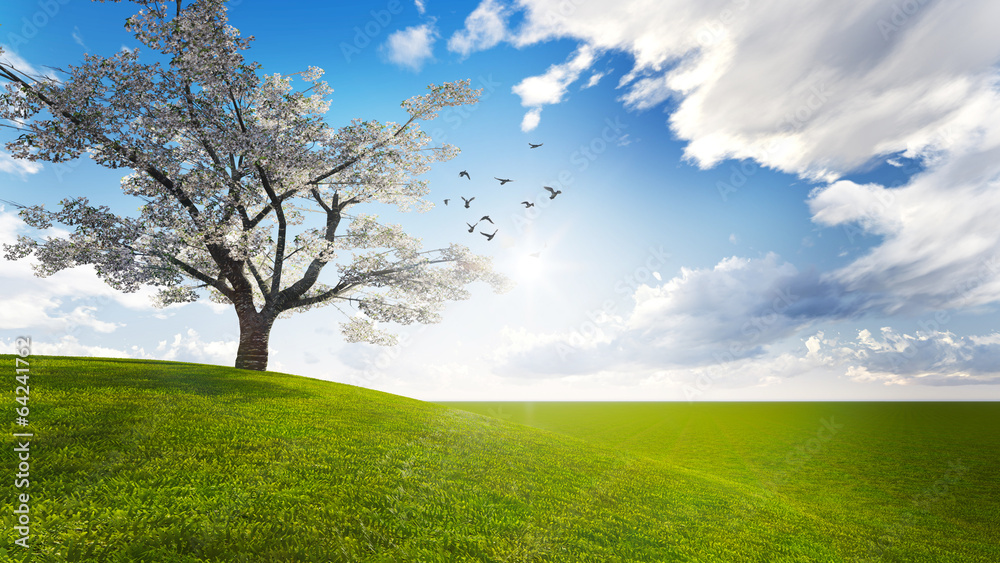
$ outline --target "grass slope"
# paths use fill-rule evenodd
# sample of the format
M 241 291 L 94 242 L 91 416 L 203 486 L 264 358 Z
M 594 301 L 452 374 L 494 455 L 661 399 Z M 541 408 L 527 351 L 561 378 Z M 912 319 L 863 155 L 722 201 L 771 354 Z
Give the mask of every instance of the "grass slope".
M 17 493 L 12 478 L 2 480 L 4 534 L 0 554 L 3 561 L 268 561 L 408 562 L 423 561 L 595 561 L 847 561 L 866 555 L 860 545 L 841 540 L 853 530 L 814 516 L 779 494 L 748 484 L 584 440 L 427 403 L 350 386 L 275 373 L 167 362 L 41 357 L 31 359 L 31 552 L 15 546 L 13 503 Z M 15 468 L 13 432 L 26 431 L 11 422 L 4 449 L 4 467 Z M 7 394 L 8 406 L 14 407 L 12 384 Z M 0 362 L 15 365 L 12 356 L 0 356 Z
M 861 552 L 863 561 L 1000 561 L 1000 424 L 1000 402 L 935 402 L 694 403 L 488 403 L 444 403 L 444 404 L 584 439 L 593 443 L 664 461 L 777 496 L 808 520 L 827 522 L 837 533 L 828 539 L 841 556 Z M 745 517 L 762 518 L 748 509 L 741 511 Z

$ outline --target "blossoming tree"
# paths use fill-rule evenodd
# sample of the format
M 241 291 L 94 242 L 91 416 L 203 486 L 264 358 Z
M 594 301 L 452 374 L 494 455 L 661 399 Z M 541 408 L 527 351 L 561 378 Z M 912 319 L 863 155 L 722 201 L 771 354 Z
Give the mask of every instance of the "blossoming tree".
M 418 125 L 445 107 L 475 103 L 480 95 L 465 80 L 429 87 L 430 92 L 401 103 L 409 118 L 403 123 L 355 120 L 335 130 L 323 120 L 331 90 L 315 66 L 298 75 L 309 87 L 294 90 L 291 76 L 258 75 L 259 64 L 243 60 L 251 37 L 244 39 L 227 22 L 224 0 L 197 0 L 187 5 L 139 0 L 143 7 L 125 26 L 162 61 L 140 62 L 139 50 L 104 57 L 88 55 L 82 65 L 69 67 L 62 80 L 30 75 L 8 64 L 0 64 L 5 91 L 0 98 L 0 116 L 22 134 L 6 145 L 15 158 L 59 162 L 87 155 L 104 167 L 132 169 L 120 182 L 124 192 L 142 199 L 138 217 L 120 216 L 81 197 L 63 200 L 59 211 L 35 205 L 20 210 L 25 223 L 42 230 L 58 223 L 71 228 L 70 237 L 38 239 L 22 236 L 6 249 L 8 260 L 35 255 L 40 276 L 89 263 L 107 284 L 127 292 L 155 285 L 158 305 L 195 301 L 203 288 L 214 301 L 233 304 L 241 330 L 235 367 L 262 370 L 267 367 L 269 333 L 276 318 L 331 304 L 346 315 L 340 327 L 347 340 L 392 344 L 395 338 L 376 323 L 436 323 L 446 301 L 469 298 L 465 286 L 479 279 L 503 292 L 508 280 L 492 271 L 490 261 L 457 244 L 427 251 L 398 225 L 384 223 L 367 210 L 382 203 L 404 211 L 430 209 L 427 181 L 414 179 L 434 162 L 452 159 L 459 150 L 449 145 L 434 146 Z

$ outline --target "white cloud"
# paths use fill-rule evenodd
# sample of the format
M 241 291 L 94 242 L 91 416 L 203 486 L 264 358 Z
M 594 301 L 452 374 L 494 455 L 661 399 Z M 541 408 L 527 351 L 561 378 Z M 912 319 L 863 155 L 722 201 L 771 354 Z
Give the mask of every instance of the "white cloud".
M 32 337 L 32 354 L 43 355 L 149 359 L 169 361 L 178 361 L 229 366 L 234 364 L 238 347 L 238 341 L 232 340 L 204 341 L 195 329 L 188 329 L 184 334 L 177 333 L 170 341 L 160 341 L 157 347 L 150 353 L 142 347 L 134 345 L 124 350 L 100 345 L 88 345 L 80 342 L 77 336 L 72 334 L 61 335 L 57 338 Z M 0 353 L 14 353 L 14 338 L 0 340 Z M 278 370 L 278 364 L 272 361 L 271 370 Z
M 653 361 L 680 364 L 703 363 L 707 361 L 725 361 L 759 354 L 766 345 L 791 335 L 813 319 L 798 312 L 803 306 L 802 300 L 812 298 L 798 290 L 802 277 L 795 267 L 772 254 L 761 259 L 727 258 L 711 269 L 683 269 L 679 275 L 657 287 L 640 286 L 635 293 L 635 308 L 625 324 L 626 331 L 618 340 L 637 351 L 649 347 Z
M 572 39 L 593 50 L 626 52 L 636 60 L 633 68 L 621 79 L 622 101 L 633 109 L 651 108 L 674 96 L 679 101 L 668 122 L 679 138 L 687 141 L 686 155 L 705 168 L 727 159 L 753 158 L 769 166 L 815 179 L 832 179 L 880 155 L 903 151 L 919 152 L 947 147 L 949 143 L 984 130 L 1000 128 L 996 120 L 984 119 L 998 104 L 996 63 L 1000 57 L 1000 36 L 992 32 L 992 23 L 1000 18 L 1000 4 L 988 0 L 966 3 L 960 11 L 939 3 L 920 4 L 916 13 L 892 20 L 894 6 L 875 0 L 845 4 L 818 1 L 798 3 L 793 11 L 781 3 L 753 3 L 737 0 L 726 3 L 626 0 L 614 3 L 573 3 L 570 10 L 562 0 L 523 0 L 524 22 L 509 40 L 520 48 L 555 39 Z M 483 2 L 478 9 L 497 9 L 493 2 Z M 896 29 L 885 31 L 887 21 Z
M 58 77 L 52 69 L 41 70 L 37 68 L 15 52 L 12 52 L 6 44 L 0 44 L 0 61 L 33 78 L 38 78 L 43 77 L 52 80 L 58 81 Z
M 885 326 L 877 338 L 866 330 L 859 331 L 856 338 L 848 340 L 825 336 L 822 330 L 802 339 L 800 345 L 789 348 L 792 338 L 775 339 L 775 346 L 762 348 L 757 354 L 729 358 L 724 351 L 691 363 L 664 363 L 670 348 L 685 345 L 684 339 L 660 342 L 657 354 L 648 354 L 649 348 L 630 347 L 620 333 L 612 335 L 601 330 L 573 338 L 557 334 L 532 334 L 522 330 L 502 330 L 502 340 L 493 357 L 494 374 L 522 385 L 573 380 L 579 386 L 601 388 L 622 386 L 635 388 L 640 382 L 655 380 L 657 396 L 670 392 L 689 400 L 712 398 L 721 390 L 771 386 L 797 378 L 824 379 L 828 381 L 843 377 L 857 384 L 872 383 L 895 385 L 950 386 L 1000 384 L 1000 333 L 961 337 L 949 332 L 934 330 L 910 335 Z
M 426 10 L 425 3 L 423 0 L 414 0 L 414 3 L 417 10 L 420 15 L 424 14 Z
M 81 328 L 88 328 L 101 333 L 110 333 L 123 325 L 99 320 L 94 315 L 100 308 L 95 304 L 100 301 L 94 298 L 80 297 L 71 300 L 35 292 L 16 293 L 13 299 L 0 299 L 0 330 L 16 330 L 39 329 L 49 332 L 75 332 Z M 73 307 L 80 300 L 87 304 Z M 67 301 L 71 310 L 66 310 Z
M 524 132 L 528 132 L 535 129 L 538 125 L 540 121 L 541 108 L 534 108 L 526 112 L 522 120 L 521 129 Z
M 587 83 L 582 86 L 581 89 L 586 89 L 594 86 L 598 84 L 599 82 L 607 73 L 595 72 L 590 77 Z
M 495 359 L 501 373 L 527 376 L 554 377 L 636 366 L 676 369 L 728 363 L 761 356 L 775 343 L 788 338 L 817 321 L 837 319 L 850 313 L 840 308 L 838 287 L 826 284 L 814 271 L 801 272 L 772 253 L 760 259 L 728 258 L 709 269 L 684 269 L 674 278 L 655 286 L 641 285 L 634 293 L 635 308 L 625 317 L 608 317 L 589 321 L 569 332 L 540 334 L 508 330 L 503 332 L 504 345 L 499 348 Z
M 40 278 L 34 275 L 32 257 L 9 262 L 1 257 L 4 263 L 0 273 L 0 281 L 4 290 L 0 298 L 0 329 L 19 330 L 33 329 L 52 334 L 73 334 L 83 327 L 102 333 L 112 332 L 124 325 L 98 318 L 110 305 L 117 304 L 135 311 L 152 311 L 151 297 L 154 291 L 147 288 L 131 294 L 117 291 L 105 284 L 96 274 L 92 266 L 83 266 L 61 271 L 48 277 Z M 29 230 L 16 214 L 0 209 L 0 246 L 14 243 L 18 234 Z M 57 236 L 57 232 L 47 234 Z
M 71 35 L 75 42 L 86 50 L 90 50 L 84 42 L 81 35 L 79 33 L 79 28 L 74 25 L 74 30 Z
M 594 50 L 583 46 L 575 52 L 566 63 L 551 65 L 543 75 L 529 77 L 512 87 L 512 91 L 520 97 L 522 105 L 528 107 L 537 107 L 547 104 L 555 104 L 561 102 L 567 90 L 568 85 L 577 80 L 581 72 L 592 64 L 594 57 Z
M 136 345 L 123 349 L 103 344 L 91 344 L 93 338 L 111 334 L 122 334 L 120 338 L 141 337 L 142 327 L 134 326 L 149 321 L 137 316 L 136 312 L 162 321 L 191 304 L 175 304 L 162 311 L 153 307 L 151 298 L 156 291 L 148 288 L 130 294 L 116 291 L 102 281 L 91 266 L 81 266 L 62 271 L 45 278 L 34 277 L 31 258 L 8 262 L 1 257 L 4 263 L 0 271 L 0 287 L 5 288 L 0 298 L 0 331 L 33 335 L 33 352 L 38 354 L 106 357 L 125 357 L 183 361 L 229 365 L 234 363 L 238 341 L 228 335 L 220 340 L 206 341 L 192 328 L 175 335 L 171 341 L 164 341 L 153 352 Z M 15 214 L 0 209 L 0 246 L 14 242 L 17 234 L 30 230 Z M 198 302 L 216 314 L 232 309 L 205 301 Z M 0 340 L 0 349 L 13 347 L 13 338 Z M 62 233 L 50 231 L 44 234 L 56 236 Z M 139 330 L 134 334 L 123 334 L 126 330 Z
M 865 231 L 876 234 L 885 234 L 898 230 L 902 225 L 901 209 L 898 205 L 894 205 L 896 196 L 900 190 L 890 190 L 876 184 L 860 185 L 845 179 L 815 190 L 811 195 L 809 202 L 813 215 L 813 221 L 826 226 L 855 222 Z
M 448 51 L 457 52 L 464 57 L 475 51 L 491 48 L 504 39 L 507 34 L 506 26 L 507 12 L 503 5 L 495 0 L 485 0 L 465 19 L 465 28 L 452 35 L 448 42 Z
M 80 343 L 75 335 L 65 335 L 57 340 L 51 341 L 32 338 L 31 353 L 37 355 L 96 357 L 123 358 L 142 357 L 142 353 L 137 349 L 131 353 L 112 348 L 101 346 L 91 346 Z M 5 353 L 14 353 L 14 339 L 0 341 L 0 352 Z
M 934 330 L 913 335 L 898 332 L 890 327 L 883 327 L 878 337 L 862 329 L 852 341 L 827 336 L 821 330 L 804 340 L 803 346 L 791 351 L 690 370 L 677 372 L 675 378 L 690 382 L 684 389 L 687 399 L 704 398 L 703 393 L 713 387 L 745 387 L 784 381 L 797 377 L 820 374 L 836 377 L 843 376 L 856 383 L 880 383 L 886 385 L 960 386 L 961 385 L 1000 384 L 1000 334 L 960 337 L 952 333 Z
M 522 121 L 522 131 L 529 131 L 538 126 L 542 106 L 561 102 L 567 91 L 569 85 L 576 81 L 582 72 L 592 64 L 595 58 L 595 53 L 593 49 L 585 46 L 577 50 L 566 63 L 550 66 L 544 74 L 527 78 L 512 87 L 512 92 L 520 96 L 522 106 L 531 108 Z
M 822 352 L 839 364 L 845 366 L 845 373 L 850 379 L 860 382 L 879 382 L 888 385 L 967 385 L 1000 383 L 1000 334 L 960 337 L 950 332 L 935 330 L 913 334 L 901 333 L 890 327 L 883 327 L 877 337 L 867 330 L 861 330 L 854 341 L 842 343 L 831 342 L 835 345 Z
M 418 26 L 413 26 L 392 33 L 382 47 L 382 51 L 389 60 L 395 64 L 418 72 L 426 61 L 432 58 L 433 45 L 438 35 L 433 24 L 428 23 Z
M 238 340 L 204 341 L 195 329 L 188 329 L 184 334 L 177 333 L 169 343 L 165 340 L 160 342 L 151 357 L 169 361 L 184 361 L 222 365 L 234 365 L 238 348 Z M 273 369 L 277 369 L 277 366 L 269 366 Z M 275 352 L 271 348 L 270 353 Z
M 854 340 L 842 341 L 816 332 L 793 351 L 787 345 L 804 330 L 819 323 L 842 320 L 885 305 L 879 292 L 849 291 L 834 278 L 799 269 L 771 254 L 759 259 L 728 258 L 709 269 L 683 269 L 676 277 L 655 286 L 639 285 L 634 294 L 635 307 L 625 315 L 593 318 L 565 332 L 533 333 L 524 329 L 500 331 L 500 343 L 491 359 L 495 374 L 517 380 L 543 380 L 615 374 L 619 383 L 659 369 L 677 381 L 703 380 L 721 388 L 769 385 L 798 375 L 824 373 L 831 376 L 845 376 L 856 382 L 878 382 L 890 384 L 953 385 L 1000 383 L 1000 333 L 962 337 L 939 329 L 940 313 L 919 323 L 922 331 L 910 336 L 885 327 L 879 339 L 862 330 Z
M 959 157 L 913 178 L 906 186 L 891 189 L 842 181 L 814 191 L 809 200 L 814 222 L 840 228 L 845 241 L 855 243 L 866 234 L 880 235 L 883 241 L 866 254 L 830 275 L 850 291 L 882 296 L 879 302 L 870 304 L 889 313 L 904 309 L 943 309 L 976 307 L 1000 301 L 1000 232 L 996 228 L 996 218 L 1000 213 L 1000 147 Z
M 208 308 L 212 313 L 218 315 L 233 311 L 232 305 L 224 303 L 218 303 L 205 299 L 201 299 L 193 303 Z
M 0 171 L 12 174 L 16 174 L 23 178 L 28 175 L 37 173 L 42 170 L 42 165 L 38 162 L 21 159 L 15 159 L 7 152 L 0 150 Z

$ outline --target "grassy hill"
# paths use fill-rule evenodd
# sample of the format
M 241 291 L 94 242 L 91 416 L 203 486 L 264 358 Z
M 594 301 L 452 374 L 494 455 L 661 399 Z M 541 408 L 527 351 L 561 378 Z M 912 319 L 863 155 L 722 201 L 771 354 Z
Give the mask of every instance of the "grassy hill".
M 871 555 L 862 527 L 824 519 L 784 494 L 743 480 L 616 447 L 455 409 L 355 387 L 277 373 L 168 362 L 45 357 L 31 359 L 29 427 L 14 426 L 14 383 L 10 377 L 6 398 L 10 420 L 3 457 L 8 477 L 2 480 L 4 534 L 0 554 L 3 561 L 267 561 L 413 562 L 418 561 L 562 562 L 663 561 L 851 561 Z M 14 432 L 32 432 L 29 489 L 15 489 L 13 476 L 17 465 Z M 30 552 L 15 544 L 15 498 L 27 490 L 30 494 Z M 916 546 L 925 553 L 955 553 L 957 543 L 945 539 Z M 936 559 L 986 561 L 990 548 L 972 543 L 960 558 Z M 872 560 L 902 561 L 892 545 Z M 0 363 L 14 367 L 13 356 L 0 356 Z

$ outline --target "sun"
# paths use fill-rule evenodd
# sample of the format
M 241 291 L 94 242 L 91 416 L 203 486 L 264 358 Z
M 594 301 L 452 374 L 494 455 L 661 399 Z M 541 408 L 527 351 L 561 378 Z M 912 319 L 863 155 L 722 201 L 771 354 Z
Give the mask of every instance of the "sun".
M 517 281 L 522 282 L 529 282 L 536 281 L 543 277 L 544 273 L 544 261 L 537 256 L 525 254 L 516 258 L 514 264 L 514 271 Z

